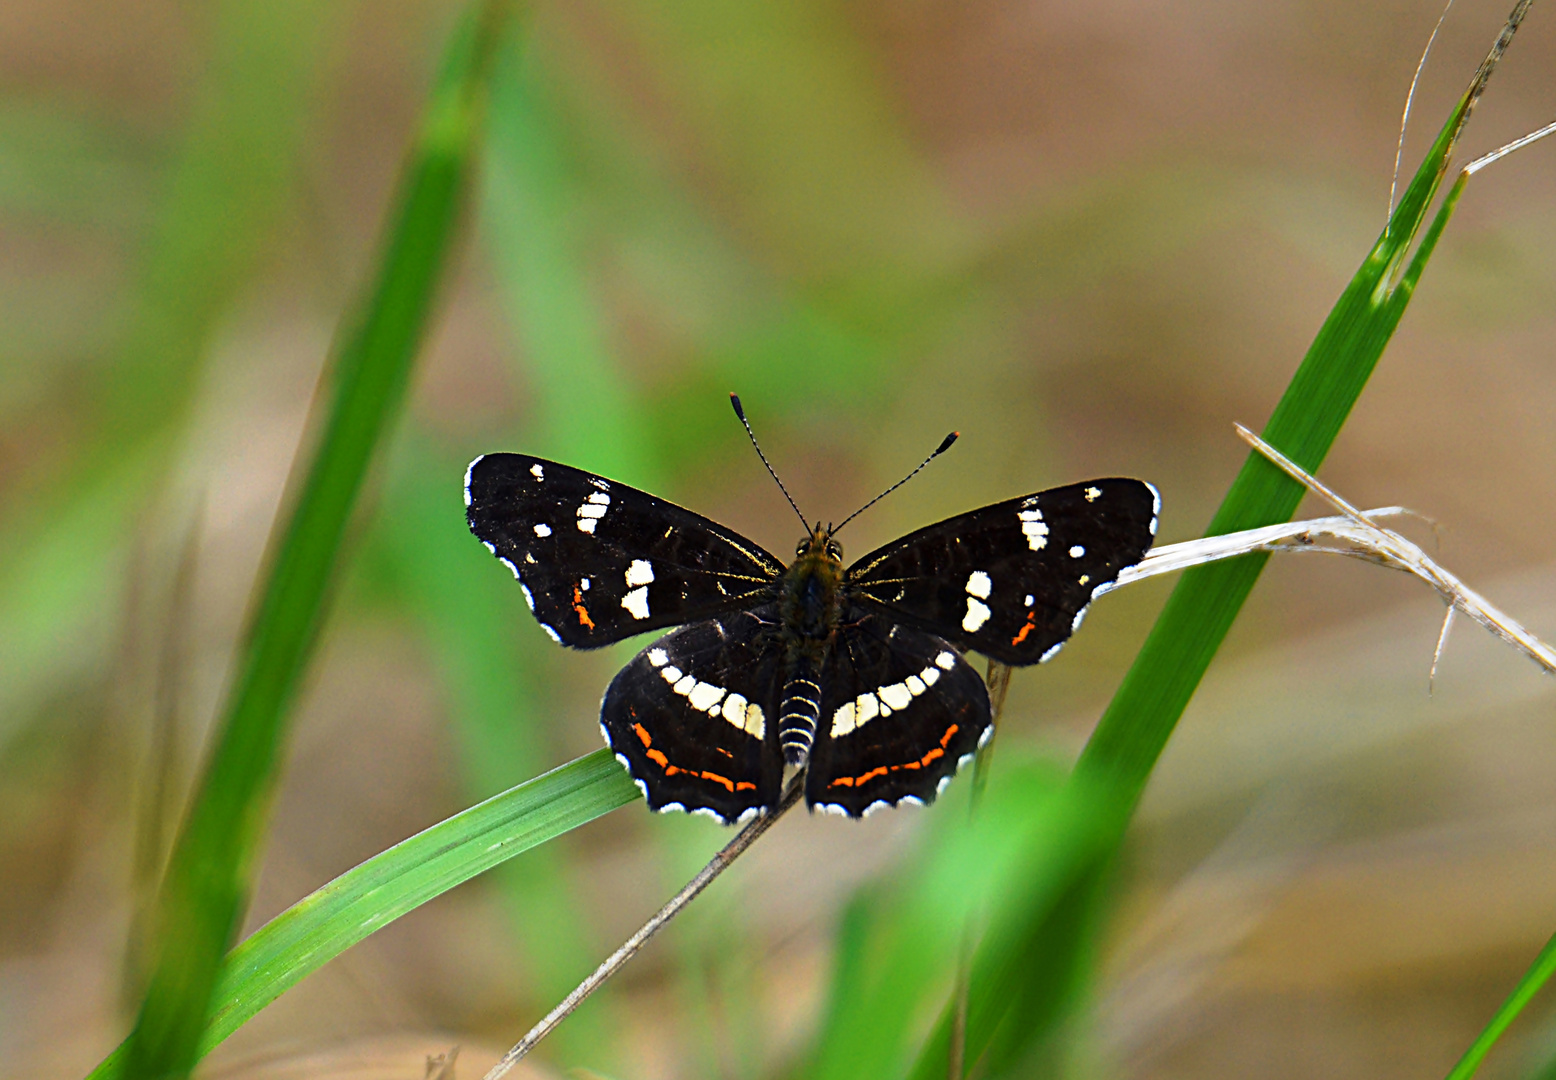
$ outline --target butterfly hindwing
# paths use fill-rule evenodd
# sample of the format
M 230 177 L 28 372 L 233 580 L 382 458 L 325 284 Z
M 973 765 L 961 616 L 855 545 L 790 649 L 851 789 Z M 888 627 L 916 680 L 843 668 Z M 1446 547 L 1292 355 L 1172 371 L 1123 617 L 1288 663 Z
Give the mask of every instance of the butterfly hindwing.
M 651 808 L 710 813 L 727 824 L 778 802 L 783 767 L 776 736 L 777 699 L 781 686 L 782 647 L 775 642 L 776 609 L 769 606 L 690 624 L 653 642 L 620 671 L 606 692 L 600 716 L 606 740 L 644 792 Z
M 1027 665 L 1049 658 L 1077 627 L 1091 600 L 1112 585 L 1121 570 L 1140 561 L 1154 540 L 1159 502 L 1154 487 L 1133 479 L 1100 479 L 1049 490 L 991 505 L 923 528 L 869 554 L 848 569 L 846 589 L 856 601 L 892 620 L 913 624 L 1009 665 Z
M 762 603 L 783 566 L 768 552 L 709 520 L 637 489 L 555 462 L 517 454 L 497 453 L 475 459 L 466 474 L 467 517 L 471 530 L 515 573 L 538 620 L 566 646 L 596 648 L 648 630 L 677 625 Z
M 990 705 L 983 680 L 950 643 L 936 636 L 856 608 L 848 612 L 823 672 L 821 710 L 806 779 L 806 799 L 811 806 L 859 817 L 880 805 L 893 805 L 905 799 L 928 804 L 990 731 Z

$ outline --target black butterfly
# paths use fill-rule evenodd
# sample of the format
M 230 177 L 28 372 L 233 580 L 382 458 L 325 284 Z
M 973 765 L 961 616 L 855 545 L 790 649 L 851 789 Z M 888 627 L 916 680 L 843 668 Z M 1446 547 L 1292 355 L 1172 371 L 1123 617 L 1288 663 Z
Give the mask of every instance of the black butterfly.
M 1154 487 L 1134 479 L 1098 479 L 1000 502 L 923 528 L 874 551 L 845 569 L 835 527 L 811 526 L 788 566 L 749 540 L 679 506 L 564 464 L 502 452 L 475 459 L 466 475 L 467 518 L 473 533 L 512 570 L 541 626 L 562 645 L 590 649 L 664 627 L 681 627 L 651 643 L 617 674 L 602 699 L 601 725 L 607 742 L 642 789 L 651 808 L 705 813 L 730 824 L 778 803 L 785 765 L 803 766 L 809 806 L 856 817 L 899 802 L 930 803 L 992 731 L 985 683 L 962 655 L 972 649 L 1008 665 L 1047 661 L 1080 624 L 1089 603 L 1150 549 L 1160 503 Z

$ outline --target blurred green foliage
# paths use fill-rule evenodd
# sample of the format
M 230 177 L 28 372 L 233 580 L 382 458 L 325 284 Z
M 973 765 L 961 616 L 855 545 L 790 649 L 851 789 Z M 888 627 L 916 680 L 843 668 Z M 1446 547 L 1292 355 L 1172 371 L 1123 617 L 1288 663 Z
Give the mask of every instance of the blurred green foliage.
M 997 230 L 959 205 L 896 109 L 890 78 L 840 6 L 809 2 L 782 6 L 619 4 L 603 16 L 543 10 L 494 57 L 481 169 L 469 188 L 473 243 L 451 278 L 478 276 L 502 343 L 480 386 L 448 391 L 434 370 L 374 474 L 362 469 L 398 394 L 388 384 L 324 523 L 303 525 L 327 564 L 345 534 L 344 624 L 395 623 L 423 646 L 448 717 L 464 802 L 497 797 L 359 866 L 273 921 L 230 956 L 217 1017 L 199 1038 L 202 1054 L 286 987 L 378 927 L 523 847 L 526 853 L 495 871 L 523 980 L 503 1017 L 538 1015 L 614 944 L 592 920 L 581 837 L 556 837 L 635 797 L 604 750 L 547 773 L 576 754 L 601 687 L 622 655 L 560 658 L 526 617 L 516 589 L 465 532 L 457 478 L 473 453 L 510 446 L 555 457 L 708 509 L 751 464 L 723 401 L 731 388 L 744 393 L 770 450 L 843 511 L 972 412 L 984 434 L 860 527 L 877 535 L 1059 476 L 1065 452 L 1044 412 L 1065 404 L 1034 369 L 1028 308 L 1132 291 L 1224 218 L 1240 178 L 1178 160 L 1135 163 L 1104 183 L 1020 202 Z M 166 591 L 165 550 L 201 525 L 202 495 L 228 481 L 192 465 L 207 446 L 202 408 L 229 422 L 246 410 L 220 398 L 221 351 L 316 208 L 306 173 L 348 9 L 292 0 L 276 5 L 217 4 L 201 16 L 207 60 L 172 139 L 61 108 L 8 102 L 0 123 L 0 210 L 105 234 L 128 268 L 105 300 L 72 278 L 37 318 L 6 320 L 0 416 L 30 447 L 0 479 L 0 750 L 109 700 L 145 621 L 133 593 Z M 900 863 L 853 895 L 836 930 L 835 969 L 808 1048 L 774 1070 L 764 1012 L 748 974 L 764 960 L 737 901 L 712 890 L 671 932 L 674 1008 L 689 1020 L 688 1068 L 708 1075 L 945 1076 L 966 923 L 981 929 L 968 960 L 967 1060 L 988 1075 L 1051 1075 L 1067 1068 L 1066 1023 L 1086 1001 L 1117 837 L 1174 723 L 1259 571 L 1252 562 L 1198 575 L 1225 580 L 1212 601 L 1176 598 L 1070 783 L 1046 757 L 1003 747 L 987 801 L 971 821 L 959 794 L 944 801 Z M 1308 466 L 1321 461 L 1414 288 L 1381 295 L 1428 210 L 1449 146 L 1440 139 L 1395 216 L 1410 227 L 1385 237 L 1336 309 L 1269 431 Z M 211 775 L 230 811 L 188 862 L 238 885 L 206 914 L 227 935 L 275 776 L 268 748 Z M 369 282 L 398 256 L 419 276 L 409 297 L 380 301 L 392 368 L 419 339 L 420 305 L 440 276 L 459 176 L 446 175 L 428 233 L 403 232 L 383 264 L 347 276 Z M 608 992 L 568 1022 L 543 1052 L 557 1061 L 630 1075 L 621 1005 Z M 696 822 L 654 820 L 623 825 L 652 855 L 668 894 L 724 837 Z M 277 746 L 330 576 L 320 569 L 287 628 L 290 660 L 273 677 L 262 748 Z M 1212 529 L 1262 523 L 1295 510 L 1295 487 L 1251 463 Z M 146 1075 L 188 1065 L 199 1021 L 174 994 L 178 1048 L 143 1059 Z M 412 167 L 466 146 L 464 129 L 412 146 Z M 641 70 L 612 68 L 615 36 L 632 42 Z M 793 529 L 781 514 L 735 504 L 763 527 Z M 349 508 L 365 475 L 370 498 L 351 536 Z M 36 416 L 65 417 L 64 433 L 44 431 Z

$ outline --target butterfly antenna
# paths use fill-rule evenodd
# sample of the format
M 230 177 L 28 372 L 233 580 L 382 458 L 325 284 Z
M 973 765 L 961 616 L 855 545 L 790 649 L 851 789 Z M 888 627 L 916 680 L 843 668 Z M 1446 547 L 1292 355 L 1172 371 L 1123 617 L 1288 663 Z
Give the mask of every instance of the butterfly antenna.
M 737 394 L 731 392 L 730 397 L 735 413 L 747 432 L 754 447 L 764 465 L 807 530 L 811 528 L 763 452 L 746 417 L 743 407 Z
M 905 484 L 930 463 L 935 458 L 950 448 L 960 435 L 954 431 L 945 437 L 941 444 L 921 463 L 906 476 L 861 507 L 830 531 L 835 535 L 846 524 L 873 505 Z

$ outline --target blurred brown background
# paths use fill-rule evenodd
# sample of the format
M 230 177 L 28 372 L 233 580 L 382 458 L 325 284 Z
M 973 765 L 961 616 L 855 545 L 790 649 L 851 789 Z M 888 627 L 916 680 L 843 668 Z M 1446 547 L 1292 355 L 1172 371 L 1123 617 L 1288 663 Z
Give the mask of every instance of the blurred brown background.
M 487 795 L 597 746 L 597 697 L 623 654 L 562 655 L 527 620 L 506 572 L 464 535 L 458 482 L 466 460 L 494 448 L 549 454 L 660 492 L 786 553 L 795 525 L 724 403 L 738 389 L 769 454 L 808 514 L 838 520 L 958 428 L 957 450 L 851 528 L 850 551 L 982 502 L 1092 475 L 1141 475 L 1162 489 L 1164 542 L 1198 535 L 1243 457 L 1230 423 L 1262 424 L 1325 314 L 1384 222 L 1401 105 L 1437 10 L 1431 3 L 1056 3 L 1037 1 L 741 4 L 534 4 L 525 46 L 494 91 L 491 146 L 463 248 L 398 441 L 379 473 L 300 716 L 250 927 L 374 852 Z M 0 1069 L 19 1076 L 81 1076 L 122 1036 L 137 979 L 138 915 L 220 693 L 256 565 L 330 338 L 369 261 L 398 163 L 458 5 L 9 0 L 0 13 Z M 1274 560 L 1163 759 L 1137 825 L 1078 1073 L 1133 1077 L 1420 1077 L 1445 1073 L 1556 925 L 1556 692 L 1532 666 L 1461 623 L 1427 695 L 1441 606 L 1416 581 L 1315 556 Z M 1439 521 L 1442 560 L 1545 637 L 1555 637 L 1556 161 L 1542 143 L 1474 180 L 1400 330 L 1323 470 L 1361 506 L 1404 503 Z M 262 1071 L 297 1053 L 419 1077 L 422 1055 L 461 1042 L 471 1076 L 664 898 L 726 835 L 704 821 L 654 819 L 633 805 L 411 914 L 285 996 L 211 1057 L 212 1074 Z M 859 823 L 791 818 L 636 962 L 569 1037 L 624 1077 L 759 1076 L 787 1063 L 815 1027 L 839 903 L 911 845 L 919 819 L 904 811 Z M 1074 754 L 1137 648 L 1169 585 L 1156 582 L 1110 596 L 1054 665 L 1017 674 L 1002 742 Z M 1464 151 L 1478 154 L 1551 120 L 1556 27 L 1537 6 L 1474 117 Z M 1504 5 L 1464 0 L 1450 14 L 1422 82 L 1405 151 L 1406 175 L 1501 25 Z M 1487 1076 L 1534 1076 L 1556 1052 L 1547 1010 L 1537 1005 L 1488 1064 Z

